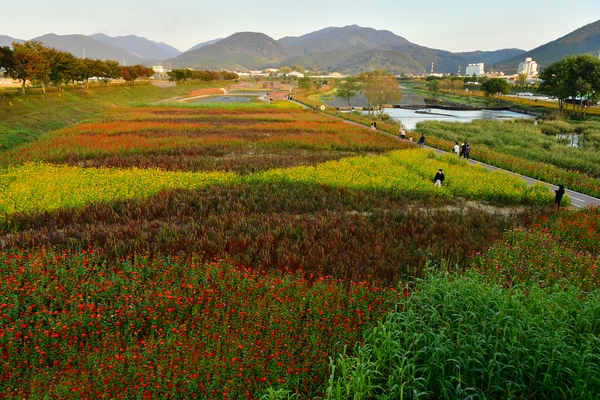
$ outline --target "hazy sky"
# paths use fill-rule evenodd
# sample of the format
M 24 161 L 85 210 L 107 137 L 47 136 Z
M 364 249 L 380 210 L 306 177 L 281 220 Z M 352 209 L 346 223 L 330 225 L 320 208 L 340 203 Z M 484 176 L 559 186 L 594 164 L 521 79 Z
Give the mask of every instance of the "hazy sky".
M 260 32 L 277 39 L 287 36 L 299 36 L 328 27 L 341 27 L 354 24 L 379 30 L 388 30 L 418 45 L 455 52 L 512 48 L 529 50 L 559 38 L 583 26 L 600 19 L 600 0 L 552 0 L 534 1 L 512 0 L 495 1 L 483 0 L 373 0 L 301 0 L 297 1 L 273 0 L 254 1 L 250 0 L 105 0 L 91 3 L 79 0 L 1 0 L 0 5 L 0 34 L 23 40 L 28 40 L 49 33 L 62 35 L 103 33 L 112 36 L 134 35 L 170 45 L 183 52 L 199 43 L 245 31 Z

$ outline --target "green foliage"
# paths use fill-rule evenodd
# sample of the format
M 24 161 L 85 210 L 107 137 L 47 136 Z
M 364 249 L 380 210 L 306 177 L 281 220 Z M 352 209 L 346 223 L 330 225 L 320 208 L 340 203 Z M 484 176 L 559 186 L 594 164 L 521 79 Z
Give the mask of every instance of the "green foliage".
M 223 71 L 222 72 L 205 70 L 204 71 L 188 69 L 173 69 L 167 72 L 170 81 L 180 82 L 189 81 L 202 81 L 209 82 L 223 80 L 234 80 L 240 78 L 236 73 Z
M 310 78 L 305 76 L 305 77 L 300 78 L 298 81 L 298 88 L 305 90 L 309 90 L 312 89 L 313 85 L 311 80 Z
M 535 125 L 497 121 L 477 120 L 467 124 L 460 124 L 444 122 L 423 122 L 418 125 L 418 131 L 429 137 L 428 142 L 439 148 L 450 150 L 456 141 L 468 141 L 472 147 L 471 157 L 480 161 L 547 182 L 557 184 L 562 183 L 568 188 L 596 197 L 600 196 L 600 186 L 595 178 L 600 172 L 600 154 L 591 148 L 584 146 L 580 148 L 572 147 L 560 143 L 558 139 L 542 134 L 542 129 L 570 130 L 574 131 L 562 122 L 542 123 Z M 437 138 L 442 139 L 442 142 L 436 142 Z
M 539 128 L 541 132 L 546 135 L 552 136 L 556 136 L 558 134 L 567 134 L 575 132 L 575 127 L 569 123 L 565 121 L 557 120 L 547 120 L 539 122 Z
M 596 57 L 589 54 L 580 54 L 563 57 L 563 59 L 550 65 L 540 73 L 541 84 L 540 85 L 540 90 L 557 98 L 559 102 L 559 109 L 562 111 L 568 111 L 570 101 L 571 105 L 571 112 L 579 116 L 584 115 L 590 107 L 598 103 L 600 99 L 600 60 Z
M 509 82 L 505 79 L 495 78 L 491 78 L 482 83 L 481 87 L 485 94 L 490 97 L 495 97 L 499 100 L 500 94 L 505 94 L 509 93 L 511 87 Z
M 326 399 L 475 398 L 526 398 L 535 399 L 564 398 L 595 399 L 600 391 L 600 344 L 596 338 L 600 333 L 598 318 L 600 298 L 597 292 L 583 299 L 577 290 L 547 292 L 535 287 L 526 289 L 517 287 L 510 291 L 488 284 L 477 274 L 468 274 L 464 276 L 436 274 L 405 291 L 406 296 L 398 302 L 396 310 L 366 334 L 361 344 L 354 349 L 354 355 L 343 355 L 332 359 L 330 367 L 331 374 L 326 392 Z

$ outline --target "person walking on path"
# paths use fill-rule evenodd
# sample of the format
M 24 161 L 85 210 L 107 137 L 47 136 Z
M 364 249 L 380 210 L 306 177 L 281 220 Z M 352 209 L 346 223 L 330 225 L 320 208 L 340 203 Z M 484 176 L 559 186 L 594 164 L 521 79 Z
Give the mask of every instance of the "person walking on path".
M 435 176 L 433 180 L 435 186 L 441 187 L 442 182 L 444 181 L 445 177 L 443 173 L 442 169 L 439 169 Z
M 459 148 L 458 142 L 455 142 L 454 149 L 453 147 L 453 152 L 455 155 L 459 156 L 460 146 Z
M 405 138 L 406 140 L 406 135 L 405 130 L 403 124 L 400 129 L 400 138 L 404 140 Z
M 470 147 L 468 143 L 465 145 L 464 156 L 467 159 L 469 159 L 470 153 Z
M 421 148 L 424 148 L 425 141 L 425 137 L 424 134 L 421 134 L 420 139 L 419 137 L 418 143 Z
M 465 148 L 466 148 L 466 144 L 467 143 L 463 142 L 460 147 L 459 158 L 464 156 Z
M 565 192 L 564 186 L 563 185 L 559 185 L 557 190 L 555 190 L 555 196 L 556 210 L 559 210 L 561 204 L 562 198 Z

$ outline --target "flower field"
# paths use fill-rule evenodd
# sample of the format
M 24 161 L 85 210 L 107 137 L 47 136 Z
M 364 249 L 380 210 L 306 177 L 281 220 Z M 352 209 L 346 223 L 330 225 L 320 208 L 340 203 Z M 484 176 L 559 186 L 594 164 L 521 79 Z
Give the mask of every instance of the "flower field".
M 0 395 L 4 398 L 43 398 L 49 395 L 56 398 L 254 398 L 256 387 L 286 383 L 302 388 L 306 394 L 316 393 L 325 376 L 329 357 L 346 345 L 357 342 L 359 332 L 392 306 L 395 296 L 394 291 L 371 287 L 364 282 L 344 285 L 323 277 L 311 283 L 296 275 L 267 275 L 221 262 L 204 263 L 193 258 L 165 257 L 152 259 L 142 256 L 109 263 L 93 251 L 57 252 L 40 248 L 24 252 L 0 253 L 2 292 L 0 340 L 3 367 L 0 373 Z
M 409 146 L 391 137 L 367 131 L 358 126 L 348 124 L 323 114 L 306 112 L 299 108 L 277 106 L 249 105 L 233 108 L 229 107 L 217 108 L 183 106 L 140 107 L 115 110 L 100 121 L 77 124 L 54 132 L 37 141 L 9 152 L 1 153 L 0 164 L 7 165 L 35 161 L 99 167 L 131 167 L 129 157 L 150 156 L 155 164 L 145 166 L 173 170 L 191 169 L 184 166 L 191 163 L 191 168 L 202 164 L 190 161 L 202 156 L 213 163 L 205 162 L 206 169 L 214 169 L 216 162 L 219 169 L 231 170 L 235 168 L 223 162 L 222 158 L 241 157 L 245 163 L 250 158 L 271 158 L 262 149 L 274 148 L 284 155 L 282 162 L 302 163 L 304 154 L 296 149 L 304 149 L 306 153 L 322 154 L 328 151 L 331 158 L 340 157 L 335 152 L 370 152 L 379 153 Z M 266 168 L 272 168 L 267 162 Z M 296 150 L 292 153 L 285 150 Z
M 478 121 L 468 124 L 456 124 L 441 122 L 420 123 L 419 128 L 428 138 L 428 143 L 437 148 L 450 151 L 456 142 L 468 141 L 472 148 L 471 157 L 476 160 L 553 184 L 562 184 L 567 188 L 595 197 L 600 197 L 600 185 L 597 178 L 600 173 L 598 152 L 593 148 L 588 150 L 570 147 L 559 143 L 554 137 L 545 135 L 542 131 L 549 126 L 550 122 L 537 125 L 521 122 Z M 588 128 L 595 133 L 597 129 Z M 593 136 L 588 131 L 587 136 Z M 573 130 L 577 128 L 568 126 Z
M 188 105 L 143 106 L 113 110 L 95 121 L 82 122 L 0 155 L 0 388 L 0 398 L 200 398 L 205 399 L 348 398 L 350 373 L 339 381 L 340 362 L 362 351 L 359 347 L 382 322 L 409 309 L 411 313 L 436 309 L 424 299 L 438 289 L 427 285 L 434 269 L 478 273 L 472 285 L 491 285 L 505 294 L 523 286 L 543 290 L 573 288 L 581 299 L 597 290 L 598 210 L 551 212 L 553 198 L 546 186 L 527 187 L 515 174 L 488 171 L 452 156 L 440 156 L 388 135 L 283 102 L 269 105 L 202 106 Z M 407 398 L 442 398 L 454 381 L 449 367 L 447 383 L 432 379 L 432 385 L 415 385 Z M 419 373 L 439 370 L 440 359 L 420 352 L 405 384 L 426 381 Z M 533 398 L 549 389 L 538 382 L 545 375 L 540 366 L 540 374 L 519 384 L 519 374 L 507 375 L 524 396 Z M 455 325 L 458 311 L 446 313 L 436 330 Z M 430 180 L 440 167 L 447 174 L 443 186 L 435 188 Z M 474 377 L 479 366 L 465 362 L 463 374 Z M 419 332 L 421 320 L 413 317 L 406 331 Z M 445 300 L 457 310 L 466 310 L 458 297 Z M 594 379 L 596 370 L 582 368 Z M 581 332 L 600 333 L 593 327 Z M 376 392 L 363 391 L 364 399 Z
M 502 172 L 492 172 L 482 167 L 470 165 L 465 161 L 450 155 L 438 156 L 432 151 L 416 149 L 391 152 L 383 156 L 373 157 L 356 157 L 333 161 L 310 167 L 305 166 L 288 169 L 274 169 L 258 175 L 257 179 L 261 182 L 271 182 L 282 180 L 294 182 L 306 182 L 347 187 L 356 189 L 399 190 L 415 196 L 459 196 L 469 199 L 484 200 L 508 204 L 547 204 L 552 200 L 546 185 L 534 185 L 529 187 L 518 177 Z M 447 176 L 442 188 L 436 188 L 431 184 L 434 173 L 441 167 Z
M 148 197 L 162 190 L 175 188 L 192 189 L 208 185 L 234 184 L 245 182 L 269 183 L 280 182 L 310 183 L 356 189 L 393 190 L 413 196 L 461 196 L 468 199 L 485 200 L 508 204 L 546 204 L 552 201 L 548 188 L 543 185 L 528 186 L 519 178 L 503 172 L 491 172 L 481 167 L 474 167 L 451 156 L 436 156 L 433 152 L 413 149 L 389 153 L 388 155 L 354 157 L 307 166 L 282 169 L 278 168 L 260 173 L 241 176 L 232 172 L 177 172 L 158 169 L 145 169 L 87 168 L 59 165 L 29 163 L 5 168 L 0 178 L 0 184 L 3 189 L 0 199 L 0 213 L 6 216 L 17 212 L 44 211 L 62 207 L 76 207 L 95 202 Z M 430 183 L 432 172 L 443 167 L 448 177 L 443 188 L 435 188 Z
M 478 255 L 472 259 L 472 266 L 490 279 L 506 287 L 512 287 L 516 285 L 537 285 L 546 290 L 551 290 L 557 288 L 567 290 L 571 287 L 575 287 L 584 292 L 595 292 L 600 286 L 599 256 L 600 208 L 590 208 L 576 213 L 560 214 L 544 220 L 526 229 L 519 229 L 508 233 L 501 242 L 496 243 L 488 251 Z

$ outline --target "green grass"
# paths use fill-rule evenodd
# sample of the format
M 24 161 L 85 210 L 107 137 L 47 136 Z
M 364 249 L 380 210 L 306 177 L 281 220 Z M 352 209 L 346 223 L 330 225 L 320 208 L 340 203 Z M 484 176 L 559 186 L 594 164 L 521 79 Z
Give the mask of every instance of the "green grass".
M 553 136 L 552 133 L 569 133 L 566 128 L 570 125 L 566 122 L 559 123 L 548 121 L 543 121 L 536 125 L 526 121 L 509 122 L 485 120 L 476 120 L 470 123 L 457 123 L 430 121 L 418 123 L 417 130 L 425 135 L 460 143 L 464 141 L 470 143 L 472 150 L 472 156 L 476 159 L 478 147 L 484 147 L 502 153 L 556 166 L 568 170 L 575 170 L 583 174 L 597 176 L 600 172 L 600 156 L 596 149 L 587 149 L 583 147 L 570 147 Z M 595 132 L 590 125 L 587 134 L 591 135 Z M 576 126 L 571 125 L 571 132 L 575 131 Z
M 49 91 L 45 94 L 39 93 L 28 93 L 24 96 L 19 92 L 12 92 L 0 91 L 0 149 L 5 150 L 33 141 L 50 131 L 68 126 L 83 121 L 90 120 L 102 115 L 108 109 L 142 103 L 150 103 L 175 97 L 183 96 L 195 89 L 222 86 L 214 83 L 180 85 L 169 88 L 160 88 L 150 84 L 111 86 L 92 86 L 88 89 L 77 89 L 67 88 L 60 92 Z
M 331 372 L 326 399 L 411 399 L 422 398 L 467 399 L 560 399 L 564 398 L 595 399 L 600 391 L 600 351 L 598 314 L 600 309 L 600 297 L 597 291 L 583 300 L 577 290 L 546 292 L 534 286 L 529 288 L 517 287 L 510 291 L 486 283 L 476 274 L 447 276 L 440 274 L 418 283 L 414 290 L 398 303 L 396 311 L 389 313 L 386 319 L 366 334 L 361 345 L 356 347 L 352 356 L 341 355 L 331 361 Z

